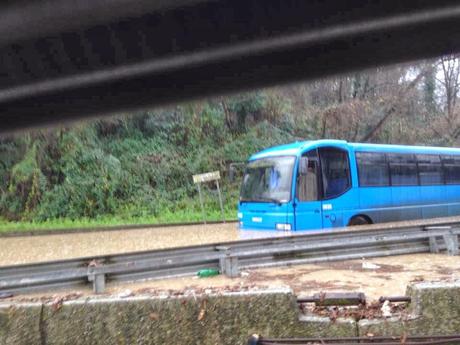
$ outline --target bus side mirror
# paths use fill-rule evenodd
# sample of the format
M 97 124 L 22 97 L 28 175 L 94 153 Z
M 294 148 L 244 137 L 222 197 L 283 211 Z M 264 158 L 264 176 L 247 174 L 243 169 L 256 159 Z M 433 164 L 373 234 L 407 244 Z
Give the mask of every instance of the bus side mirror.
M 303 176 L 307 175 L 308 169 L 308 158 L 306 157 L 302 157 L 300 158 L 299 167 L 299 175 Z

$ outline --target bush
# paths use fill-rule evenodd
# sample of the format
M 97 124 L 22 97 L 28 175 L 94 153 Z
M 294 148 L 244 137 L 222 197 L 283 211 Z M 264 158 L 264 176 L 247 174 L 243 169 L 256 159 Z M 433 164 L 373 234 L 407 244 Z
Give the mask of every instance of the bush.
M 236 132 L 227 120 L 225 110 L 221 102 L 212 101 L 190 104 L 162 110 L 145 112 L 132 117 L 105 120 L 76 126 L 72 129 L 59 129 L 54 132 L 41 133 L 23 142 L 16 140 L 0 146 L 0 156 L 9 153 L 10 161 L 5 159 L 0 199 L 0 216 L 10 219 L 28 219 L 32 221 L 43 221 L 61 218 L 76 221 L 80 219 L 101 219 L 108 216 L 126 219 L 173 219 L 173 214 L 188 215 L 198 221 L 202 216 L 197 189 L 192 180 L 192 175 L 210 171 L 219 170 L 222 176 L 221 185 L 224 195 L 225 213 L 235 215 L 239 184 L 226 179 L 226 170 L 229 163 L 245 161 L 251 154 L 266 147 L 290 141 L 293 137 L 286 130 L 280 129 L 264 118 L 265 94 L 260 92 L 228 98 L 228 111 L 238 116 L 241 122 Z M 203 187 L 206 214 L 220 216 L 220 208 L 215 188 Z M 291 119 L 287 114 L 286 119 L 278 120 L 281 124 L 290 123 Z

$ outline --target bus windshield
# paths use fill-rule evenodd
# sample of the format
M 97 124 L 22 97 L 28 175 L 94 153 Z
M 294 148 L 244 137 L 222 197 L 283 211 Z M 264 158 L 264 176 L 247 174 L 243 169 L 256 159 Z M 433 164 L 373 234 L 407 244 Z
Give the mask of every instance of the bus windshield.
M 278 157 L 264 158 L 249 162 L 246 168 L 241 189 L 240 201 L 255 202 L 271 202 L 282 203 L 290 200 L 293 167 L 296 157 L 290 156 L 285 157 Z

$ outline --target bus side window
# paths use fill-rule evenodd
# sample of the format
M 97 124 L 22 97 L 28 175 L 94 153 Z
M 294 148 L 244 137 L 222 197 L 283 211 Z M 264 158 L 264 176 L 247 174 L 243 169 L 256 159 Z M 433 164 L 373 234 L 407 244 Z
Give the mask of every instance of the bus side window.
M 418 167 L 420 185 L 438 185 L 444 183 L 444 179 L 442 167 L 441 160 L 439 155 L 434 155 L 420 154 L 416 156 Z
M 388 153 L 387 156 L 389 161 L 391 181 L 392 186 L 405 186 L 418 185 L 417 166 L 415 158 L 412 154 L 406 154 Z
M 339 149 L 331 148 L 320 149 L 320 155 L 322 172 L 324 196 L 326 198 L 331 198 L 339 195 L 345 192 L 351 186 L 349 165 L 347 152 Z
M 441 157 L 446 184 L 460 184 L 460 156 L 454 155 L 450 155 L 448 156 L 443 156 Z
M 361 187 L 386 186 L 390 186 L 389 175 L 389 168 L 387 163 L 385 154 L 376 152 L 356 152 L 355 156 L 356 158 L 358 168 L 359 184 Z
M 316 152 L 316 150 L 312 151 L 309 151 L 306 156 L 308 157 L 308 167 L 306 175 L 298 174 L 297 193 L 298 199 L 301 201 L 314 201 L 319 199 L 318 194 L 318 162 Z

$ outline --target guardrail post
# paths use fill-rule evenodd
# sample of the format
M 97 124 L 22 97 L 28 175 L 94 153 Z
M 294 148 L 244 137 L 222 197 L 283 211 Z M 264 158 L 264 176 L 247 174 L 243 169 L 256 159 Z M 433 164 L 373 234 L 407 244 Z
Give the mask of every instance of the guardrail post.
M 238 261 L 238 257 L 232 254 L 230 249 L 232 248 L 224 246 L 223 246 L 219 246 L 215 248 L 222 253 L 223 251 L 223 255 L 219 260 L 219 265 L 221 273 L 226 275 L 231 278 L 236 277 L 238 277 L 240 273 L 239 270 Z
M 454 232 L 450 231 L 442 236 L 446 245 L 447 253 L 447 254 L 452 256 L 455 255 L 459 255 L 459 248 L 458 235 L 453 233 Z
M 105 288 L 105 274 L 103 273 L 98 273 L 90 272 L 88 275 L 88 280 L 93 283 L 93 292 L 97 294 L 102 293 L 104 292 Z
M 430 253 L 439 253 L 439 247 L 437 241 L 436 236 L 431 236 L 430 238 L 429 236 L 429 241 Z

